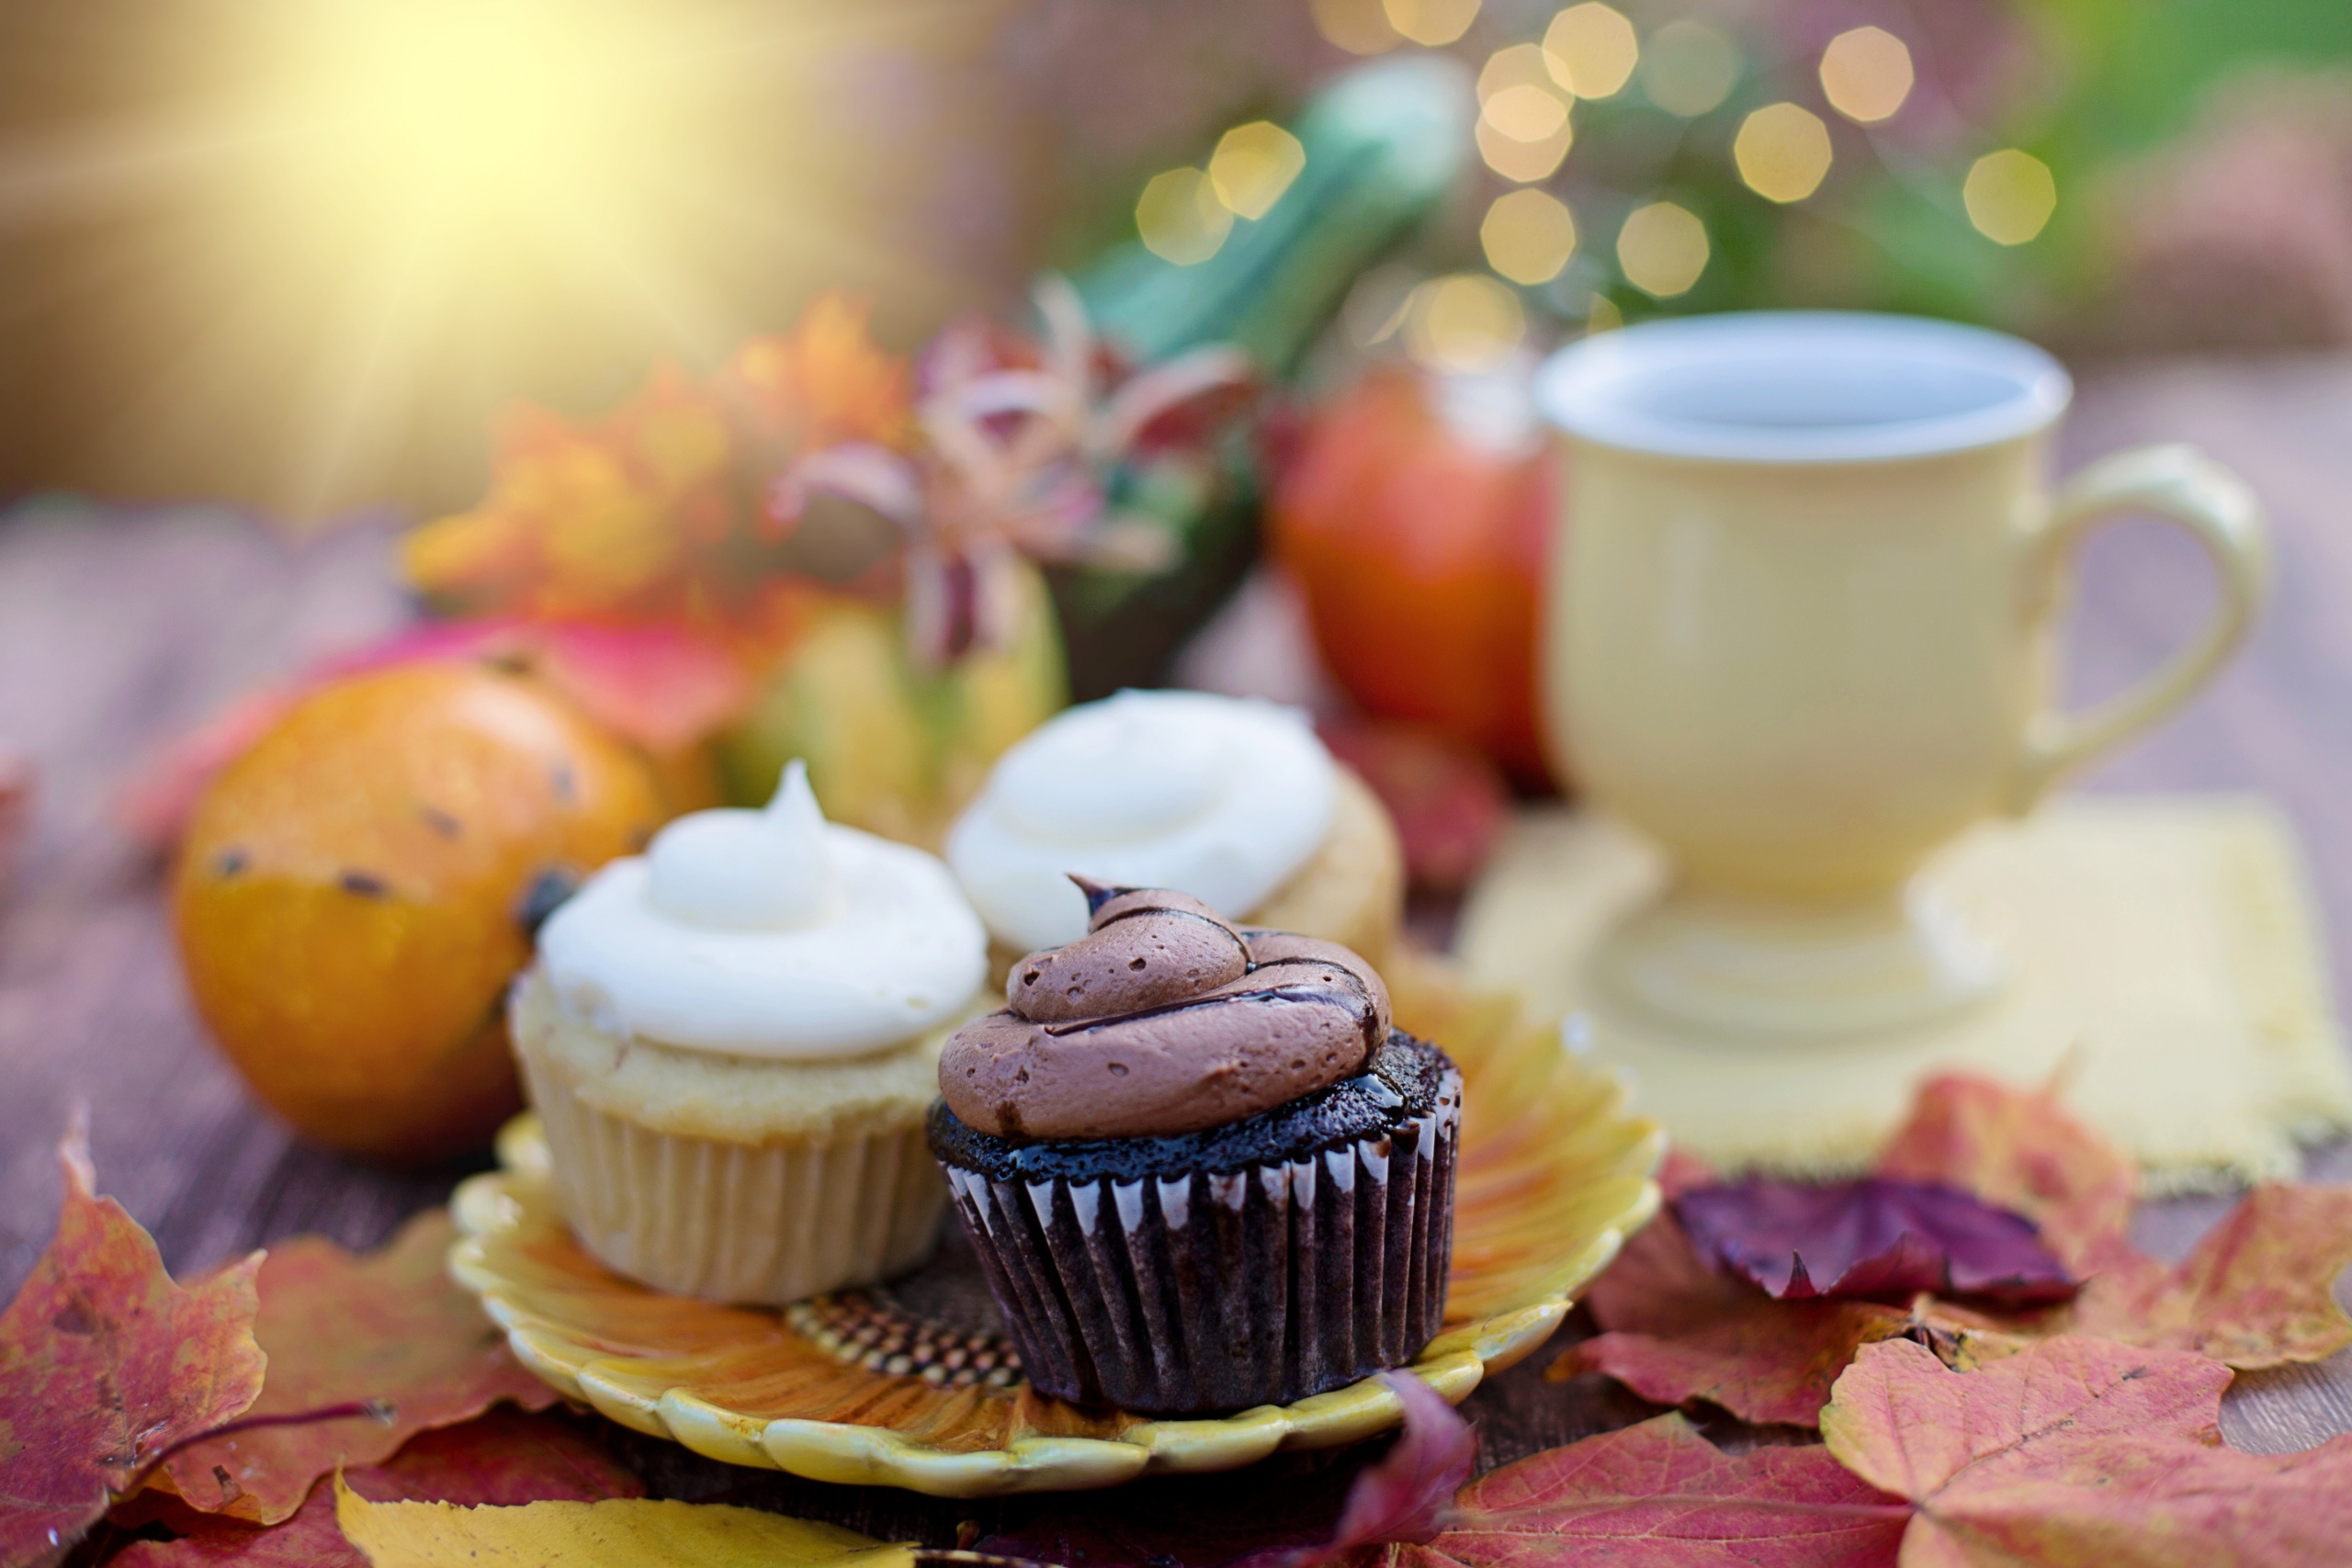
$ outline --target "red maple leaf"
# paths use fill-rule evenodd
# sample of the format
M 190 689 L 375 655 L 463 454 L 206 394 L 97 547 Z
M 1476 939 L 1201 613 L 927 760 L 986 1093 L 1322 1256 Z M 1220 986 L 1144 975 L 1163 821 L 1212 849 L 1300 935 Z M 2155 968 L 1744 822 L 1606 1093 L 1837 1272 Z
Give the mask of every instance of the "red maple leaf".
M 1669 1216 L 1661 1218 L 1634 1240 L 1587 1297 L 1602 1334 L 1568 1348 L 1549 1371 L 1555 1379 L 1599 1369 L 1659 1404 L 1703 1397 L 1750 1421 L 1812 1424 L 1838 1373 L 1862 1346 L 1902 1336 L 1928 1344 L 1953 1368 L 1979 1367 L 2057 1333 L 2089 1333 L 2136 1345 L 2196 1350 L 2244 1369 L 2320 1359 L 2352 1343 L 2352 1323 L 2331 1296 L 2333 1280 L 2352 1258 L 2352 1188 L 2280 1186 L 2257 1189 L 2180 1265 L 2171 1268 L 2132 1248 L 2125 1238 L 2138 1172 L 2116 1148 L 2073 1119 L 2052 1097 L 1958 1075 L 1930 1080 L 1882 1157 L 1881 1173 L 1955 1186 L 2031 1218 L 2054 1256 L 2087 1279 L 2071 1307 L 1996 1312 L 1922 1293 L 1905 1305 L 1772 1300 L 1714 1270 Z
M 413 1219 L 382 1251 L 357 1258 L 323 1237 L 300 1236 L 274 1247 L 259 1269 L 260 1312 L 253 1331 L 269 1358 L 268 1377 L 252 1411 L 255 1416 L 310 1411 L 364 1401 L 390 1408 L 388 1420 L 364 1416 L 243 1431 L 193 1444 L 166 1465 L 168 1481 L 191 1506 L 266 1524 L 286 1518 L 301 1506 L 314 1482 L 339 1465 L 363 1465 L 385 1459 L 420 1431 L 469 1419 L 503 1399 L 533 1409 L 555 1404 L 557 1393 L 516 1362 L 479 1305 L 447 1278 L 446 1260 L 455 1233 L 446 1212 L 434 1211 Z
M 1358 1552 L 1351 1568 L 1386 1563 L 1401 1568 L 1544 1568 L 1566 1562 L 1669 1568 L 1891 1568 L 1912 1510 L 1839 1466 L 1825 1448 L 1768 1446 L 1737 1455 L 1719 1450 L 1677 1413 L 1537 1454 L 1488 1474 L 1457 1495 L 1451 1525 L 1428 1543 Z
M 2307 1568 L 2341 1563 L 2352 1537 L 2352 1437 L 2297 1454 L 2255 1455 L 2222 1447 L 2216 1424 L 2230 1370 L 2201 1356 L 2069 1336 L 2047 1341 L 1976 1372 L 1954 1373 L 1925 1348 L 1903 1340 L 1868 1347 L 1839 1382 L 1821 1423 L 1828 1451 L 1863 1481 L 1908 1501 L 1916 1511 L 1902 1547 L 1905 1568 L 2097 1563 L 2103 1568 L 2195 1568 L 2225 1563 Z
M 60 1150 L 65 1192 L 57 1235 L 0 1319 L 0 1563 L 11 1568 L 54 1560 L 177 1445 L 240 1415 L 263 1386 L 265 1357 L 254 1337 L 256 1255 L 187 1288 L 169 1278 L 153 1240 L 113 1200 L 96 1197 L 84 1134 L 77 1127 Z

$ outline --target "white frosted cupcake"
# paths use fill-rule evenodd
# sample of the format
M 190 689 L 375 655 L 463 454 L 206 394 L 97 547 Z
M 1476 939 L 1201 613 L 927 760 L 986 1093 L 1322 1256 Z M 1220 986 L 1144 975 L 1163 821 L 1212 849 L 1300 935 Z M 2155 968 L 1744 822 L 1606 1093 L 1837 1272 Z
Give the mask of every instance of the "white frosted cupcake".
M 944 1194 L 922 1132 L 944 1036 L 970 1010 L 986 973 L 986 934 L 944 864 L 927 853 L 823 820 L 799 762 L 793 763 L 766 811 L 711 810 L 676 819 L 656 836 L 645 855 L 609 863 L 539 931 L 537 961 L 517 984 L 510 1004 L 511 1031 L 527 1089 L 546 1126 L 559 1200 L 584 1247 L 609 1266 L 665 1291 L 728 1301 L 775 1303 L 882 1279 L 919 1262 L 933 1243 Z
M 1113 886 L 1164 888 L 1187 893 L 1238 921 L 1332 940 L 1378 961 L 1393 945 L 1402 918 L 1403 867 L 1395 829 L 1373 793 L 1324 749 L 1305 712 L 1261 701 L 1181 691 L 1130 691 L 1067 710 L 1009 750 L 947 838 L 946 858 L 989 931 L 997 973 L 1023 953 L 1071 942 L 1085 934 L 1090 912 L 1071 874 Z

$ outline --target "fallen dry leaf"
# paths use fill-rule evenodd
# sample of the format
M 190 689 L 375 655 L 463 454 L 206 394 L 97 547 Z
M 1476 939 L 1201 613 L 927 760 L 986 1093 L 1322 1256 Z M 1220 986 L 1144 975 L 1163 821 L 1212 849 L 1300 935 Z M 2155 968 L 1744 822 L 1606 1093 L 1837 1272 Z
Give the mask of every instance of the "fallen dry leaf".
M 1125 1491 L 1118 1509 L 1091 1506 L 1048 1507 L 1018 1527 L 978 1541 L 977 1551 L 997 1557 L 1103 1568 L 1306 1568 L 1370 1543 L 1428 1540 L 1474 1467 L 1476 1442 L 1468 1424 L 1419 1378 L 1392 1373 L 1386 1378 L 1406 1404 L 1401 1432 L 1378 1461 L 1350 1472 L 1343 1463 L 1308 1476 L 1260 1470 L 1212 1476 L 1165 1479 Z
M 1951 1185 L 1882 1176 L 1823 1184 L 1756 1177 L 1689 1190 L 1675 1201 L 1674 1212 L 1699 1251 L 1776 1298 L 1797 1300 L 1817 1295 L 1901 1302 L 1923 1292 L 1992 1300 L 2017 1306 L 2071 1299 L 2076 1283 L 2039 1239 L 2031 1221 Z
M 2324 1358 L 2352 1343 L 2352 1325 L 2334 1296 L 2334 1282 L 2352 1259 L 2352 1187 L 2270 1184 L 2256 1188 L 2175 1268 L 2121 1249 L 2110 1255 L 2106 1270 L 2093 1278 L 2064 1321 L 2069 1332 L 2091 1334 L 2144 1346 L 2193 1350 L 2244 1371 Z
M 2078 1120 L 2051 1092 L 2019 1089 L 1970 1075 L 1950 1074 L 1929 1078 L 1917 1093 L 1910 1114 L 1882 1151 L 1876 1168 L 1878 1174 L 1953 1185 L 2035 1221 L 2041 1241 L 2076 1273 L 2087 1272 L 2126 1235 L 2138 1189 L 2138 1168 L 2120 1148 Z
M 60 1555 L 174 1446 L 245 1412 L 263 1385 L 265 1357 L 254 1337 L 256 1255 L 189 1288 L 172 1281 L 150 1236 L 112 1199 L 96 1198 L 85 1138 L 77 1128 L 61 1147 L 64 1196 L 57 1235 L 0 1319 L 0 1566 L 40 1563 Z
M 544 1409 L 559 1395 L 515 1361 L 477 1303 L 447 1277 L 446 1258 L 454 1233 L 447 1213 L 435 1210 L 410 1222 L 385 1249 L 356 1257 L 322 1236 L 300 1236 L 271 1247 L 259 1273 L 260 1311 L 254 1331 L 270 1363 L 254 1415 L 298 1412 L 363 1401 L 389 1402 L 390 1420 L 364 1416 L 241 1432 L 191 1445 L 165 1467 L 171 1483 L 193 1507 L 262 1523 L 276 1523 L 300 1509 L 315 1482 L 339 1465 L 364 1465 L 388 1458 L 419 1431 L 469 1419 L 501 1400 Z
M 1308 1568 L 1359 1548 L 1383 1543 L 1425 1541 L 1435 1536 L 1474 1466 L 1477 1445 L 1467 1421 L 1416 1375 L 1390 1373 L 1382 1378 L 1399 1396 L 1404 1405 L 1403 1430 L 1380 1461 L 1357 1473 L 1333 1534 L 1322 1543 L 1260 1551 L 1240 1559 L 1237 1568 Z
M 1864 1482 L 1909 1501 L 1917 1511 L 1903 1541 L 1902 1568 L 2026 1568 L 2098 1564 L 2098 1568 L 2197 1568 L 2235 1563 L 2272 1568 L 2335 1568 L 2352 1538 L 2352 1437 L 2296 1455 L 2252 1455 L 2222 1447 L 2216 1424 L 2230 1370 L 2201 1356 L 2064 1336 L 1974 1372 L 1953 1373 L 1925 1348 L 1902 1340 L 1867 1347 L 1841 1380 L 1820 1424 L 1830 1452 Z
M 1636 1235 L 1586 1298 L 1603 1333 L 1566 1349 L 1549 1371 L 1554 1378 L 1602 1370 L 1658 1404 L 1706 1398 L 1748 1421 L 1812 1424 L 1844 1363 L 1862 1346 L 1900 1337 L 1920 1340 L 1960 1371 L 1983 1366 L 2054 1334 L 2088 1333 L 2132 1344 L 2199 1351 L 2243 1369 L 2320 1359 L 2352 1343 L 2352 1324 L 2332 1296 L 2333 1280 L 2352 1259 L 2352 1187 L 2286 1186 L 2257 1188 L 2177 1268 L 2137 1253 L 2125 1241 L 2135 1168 L 2048 1096 L 1953 1075 L 1930 1081 L 1884 1156 L 1885 1168 L 1915 1179 L 1952 1182 L 2034 1218 L 2060 1260 L 2089 1273 L 2072 1305 L 2006 1312 L 1921 1295 L 1905 1306 L 1775 1301 L 1713 1269 L 1669 1214 Z M 1696 1185 L 1689 1177 L 1679 1201 L 1687 1203 Z
M 1693 1398 L 1705 1398 L 1749 1422 L 1812 1425 L 1828 1398 L 1831 1387 L 1860 1345 L 1905 1332 L 1906 1313 L 1875 1303 L 1825 1300 L 1778 1302 L 1713 1269 L 1697 1252 L 1671 1213 L 1666 1213 L 1636 1235 L 1587 1295 L 1586 1303 L 1604 1332 L 1569 1348 L 1547 1369 L 1546 1377 L 1559 1382 L 1585 1371 L 1602 1371 L 1655 1403 L 1676 1404 Z
M 907 1568 L 914 1559 L 909 1547 L 885 1545 L 836 1527 L 729 1506 L 638 1499 L 537 1502 L 517 1506 L 467 1508 L 445 1503 L 406 1502 L 371 1503 L 349 1487 L 337 1484 L 336 1514 L 345 1534 L 375 1568 L 442 1568 L 454 1562 L 487 1568 Z
M 386 1464 L 356 1467 L 343 1472 L 350 1488 L 370 1501 L 438 1501 L 457 1504 L 510 1506 L 547 1500 L 591 1501 L 643 1495 L 643 1483 L 582 1428 L 559 1417 L 499 1409 L 469 1422 L 421 1434 Z M 178 1540 L 134 1542 L 110 1562 L 110 1568 L 192 1568 L 233 1564 L 240 1568 L 367 1568 L 367 1559 L 346 1540 L 336 1521 L 333 1484 L 322 1479 L 295 1514 L 279 1525 L 263 1527 L 179 1507 L 165 1522 L 186 1532 Z
M 1535 1455 L 1487 1475 L 1458 1495 L 1453 1523 L 1425 1545 L 1391 1547 L 1360 1553 L 1351 1561 L 1363 1568 L 1385 1562 L 1398 1568 L 1546 1568 L 1569 1562 L 1642 1568 L 1892 1568 L 1911 1509 L 1860 1480 L 1818 1446 L 1760 1448 L 1737 1456 L 1718 1450 L 1677 1413 Z

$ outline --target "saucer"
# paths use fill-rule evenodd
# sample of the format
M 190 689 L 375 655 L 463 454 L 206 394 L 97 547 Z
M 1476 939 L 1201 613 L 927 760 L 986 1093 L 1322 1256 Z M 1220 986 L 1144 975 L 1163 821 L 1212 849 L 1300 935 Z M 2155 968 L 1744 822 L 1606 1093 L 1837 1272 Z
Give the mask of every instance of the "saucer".
M 526 1113 L 501 1134 L 499 1170 L 467 1180 L 451 1201 L 461 1237 L 450 1255 L 452 1275 L 480 1299 L 520 1360 L 558 1390 L 622 1424 L 716 1460 L 842 1483 L 891 1485 L 952 1498 L 1103 1487 L 1149 1473 L 1219 1471 L 1249 1464 L 1279 1450 L 1339 1446 L 1377 1434 L 1402 1420 L 1398 1396 L 1376 1377 L 1296 1402 L 1205 1418 L 1160 1418 L 1062 1404 L 1030 1389 L 959 1241 L 888 1288 L 835 1293 L 778 1310 L 733 1307 L 660 1292 L 606 1269 L 582 1251 L 560 1218 L 548 1177 L 548 1147 L 535 1117 Z M 1453 1261 L 1444 1328 L 1408 1368 L 1451 1402 L 1539 1347 L 1659 1201 L 1651 1175 L 1664 1146 L 1656 1123 L 1628 1112 L 1626 1084 L 1563 1050 L 1558 1028 L 1506 994 L 1473 992 L 1441 961 L 1408 956 L 1387 970 L 1398 1026 L 1443 1045 L 1465 1075 Z

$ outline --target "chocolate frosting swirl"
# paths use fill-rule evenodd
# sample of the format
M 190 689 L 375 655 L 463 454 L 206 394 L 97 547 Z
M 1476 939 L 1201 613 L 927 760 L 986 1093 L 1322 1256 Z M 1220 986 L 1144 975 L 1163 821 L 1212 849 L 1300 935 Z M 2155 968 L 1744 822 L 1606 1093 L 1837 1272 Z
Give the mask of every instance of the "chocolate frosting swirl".
M 1383 981 L 1359 955 L 1338 944 L 1295 934 L 1240 929 L 1198 899 L 1169 891 L 1106 887 L 1076 877 L 1092 910 L 1087 936 L 1027 956 L 1007 976 L 1008 1006 L 958 1030 L 945 1046 L 939 1069 L 943 1098 L 958 1119 L 976 1129 L 1003 1138 L 1081 1139 L 1172 1135 L 1201 1131 L 1260 1113 L 1361 1072 L 1390 1033 L 1390 1004 Z

